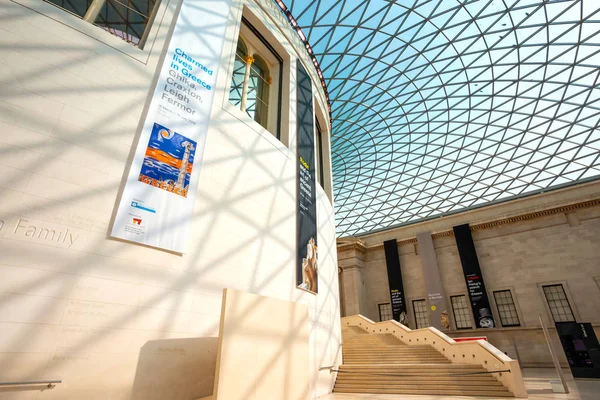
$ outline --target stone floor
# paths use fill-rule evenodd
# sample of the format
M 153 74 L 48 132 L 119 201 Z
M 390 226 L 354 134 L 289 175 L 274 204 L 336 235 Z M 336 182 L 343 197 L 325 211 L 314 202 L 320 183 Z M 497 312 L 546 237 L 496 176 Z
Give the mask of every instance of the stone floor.
M 525 383 L 530 400 L 600 400 L 600 380 L 574 380 L 570 372 L 564 371 L 570 393 L 566 394 L 553 393 L 551 389 L 550 380 L 559 379 L 555 369 L 524 369 L 523 372 Z M 488 397 L 442 396 L 390 395 L 353 394 L 331 394 L 331 395 L 320 397 L 319 400 L 397 400 L 401 399 L 412 400 L 494 400 L 497 398 Z

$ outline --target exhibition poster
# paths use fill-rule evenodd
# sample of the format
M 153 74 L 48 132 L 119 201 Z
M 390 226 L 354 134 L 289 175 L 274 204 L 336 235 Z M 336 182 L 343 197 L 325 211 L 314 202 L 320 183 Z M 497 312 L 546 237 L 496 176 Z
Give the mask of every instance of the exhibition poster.
M 182 4 L 150 104 L 118 208 L 111 234 L 115 237 L 179 253 L 185 252 L 189 229 L 192 218 L 206 136 L 208 129 L 219 63 L 223 47 L 231 0 L 185 0 Z
M 476 252 L 469 224 L 466 224 L 453 227 L 453 229 L 469 295 L 473 314 L 477 328 L 494 328 L 495 324 L 481 269 Z
M 398 245 L 397 240 L 393 239 L 384 242 L 384 247 L 387 271 L 390 293 L 391 304 L 393 319 L 408 327 L 408 317 L 407 308 L 403 286 L 400 261 L 398 251 Z
M 298 159 L 297 192 L 298 203 L 297 216 L 297 283 L 298 287 L 318 294 L 317 230 L 315 162 L 315 138 L 311 79 L 301 63 L 297 61 L 297 155 Z

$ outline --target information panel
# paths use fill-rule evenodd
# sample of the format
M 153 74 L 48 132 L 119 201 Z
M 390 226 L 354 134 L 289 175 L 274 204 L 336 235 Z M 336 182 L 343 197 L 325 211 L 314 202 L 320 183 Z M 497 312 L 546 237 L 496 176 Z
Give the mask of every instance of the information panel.
M 470 299 L 473 314 L 477 328 L 493 328 L 495 325 L 480 266 L 471 233 L 469 224 L 465 224 L 453 227 L 453 228 L 463 270 Z
M 111 233 L 115 237 L 184 254 L 193 212 L 200 170 L 217 76 L 217 72 L 223 46 L 231 0 L 184 0 L 182 4 L 145 120 Z
M 600 346 L 591 323 L 565 322 L 559 322 L 555 325 L 568 362 L 574 378 L 589 378 L 600 379 Z
M 391 304 L 393 319 L 403 324 L 408 326 L 408 315 L 403 286 L 400 261 L 399 257 L 397 240 L 393 239 L 392 240 L 384 241 L 384 247 L 387 270 L 390 293 Z
M 297 283 L 298 287 L 314 293 L 318 293 L 318 278 L 317 273 L 318 269 L 317 256 L 317 224 L 315 170 L 315 147 L 314 116 L 313 112 L 311 79 L 301 63 L 297 60 L 297 153 L 298 161 L 297 192 L 298 204 L 297 225 L 298 229 L 297 240 Z

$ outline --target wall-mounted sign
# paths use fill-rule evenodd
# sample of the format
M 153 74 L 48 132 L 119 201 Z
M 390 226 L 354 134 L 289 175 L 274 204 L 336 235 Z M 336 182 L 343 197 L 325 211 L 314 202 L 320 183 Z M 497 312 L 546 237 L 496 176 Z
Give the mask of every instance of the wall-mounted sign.
M 408 315 L 403 286 L 400 261 L 398 251 L 398 245 L 396 240 L 392 239 L 384 242 L 384 247 L 387 270 L 393 319 L 403 324 L 408 326 Z
M 462 266 L 469 295 L 473 314 L 477 328 L 494 328 L 495 324 L 485 286 L 480 266 L 471 233 L 469 224 L 452 227 L 453 228 Z
M 317 233 L 316 187 L 315 182 L 315 139 L 312 89 L 312 85 L 310 77 L 299 60 L 297 62 L 297 156 L 298 160 L 297 191 L 298 206 L 297 211 L 297 283 L 298 287 L 318 294 Z
M 145 118 L 141 134 L 117 211 L 111 234 L 116 237 L 180 253 L 184 253 L 193 212 L 200 169 L 213 99 L 219 62 L 223 47 L 231 0 L 185 0 L 181 7 L 175 27 L 149 108 Z

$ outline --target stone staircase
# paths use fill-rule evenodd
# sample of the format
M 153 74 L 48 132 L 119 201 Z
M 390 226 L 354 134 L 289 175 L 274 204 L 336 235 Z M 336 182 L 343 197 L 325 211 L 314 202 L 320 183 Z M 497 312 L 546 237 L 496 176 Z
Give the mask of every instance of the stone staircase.
M 370 334 L 357 327 L 348 326 L 342 328 L 343 342 L 343 365 L 340 365 L 334 392 L 347 393 L 447 395 L 509 397 L 514 397 L 497 379 L 478 365 L 454 364 L 430 345 L 406 345 L 390 334 Z

